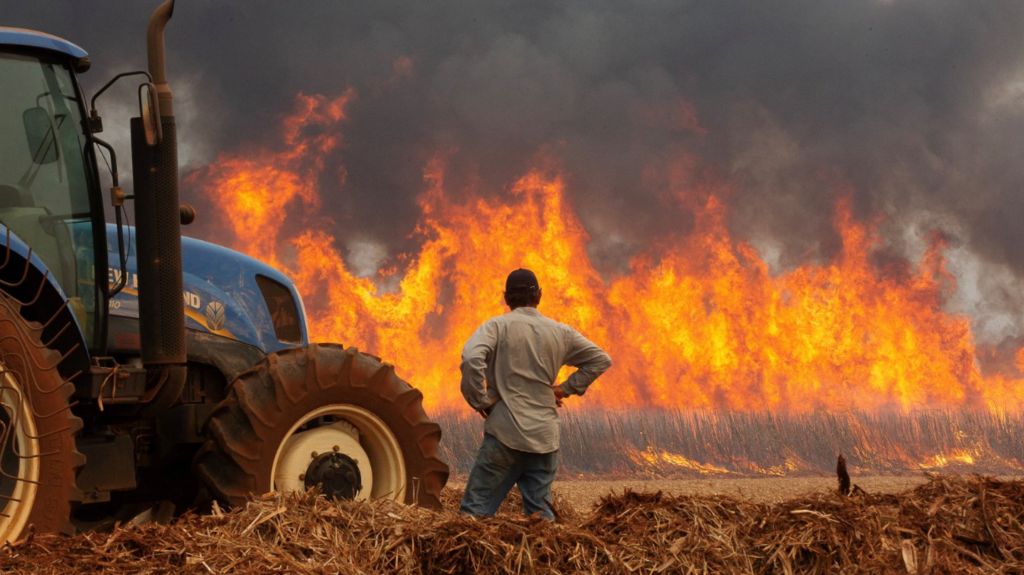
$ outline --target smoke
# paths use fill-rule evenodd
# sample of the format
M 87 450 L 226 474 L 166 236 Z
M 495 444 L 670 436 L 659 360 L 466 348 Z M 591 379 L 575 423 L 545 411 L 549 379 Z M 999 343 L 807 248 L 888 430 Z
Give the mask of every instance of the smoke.
M 835 199 L 848 194 L 858 218 L 882 217 L 887 253 L 914 258 L 935 229 L 949 237 L 952 269 L 961 284 L 949 307 L 972 316 L 979 339 L 995 341 L 1024 336 L 1022 307 L 1024 182 L 1024 5 L 1017 0 L 878 0 L 821 3 L 810 0 L 624 3 L 608 1 L 518 2 L 180 1 L 168 30 L 169 72 L 177 91 L 183 164 L 196 171 L 225 153 L 279 146 L 278 123 L 300 92 L 335 96 L 354 88 L 343 139 L 319 181 L 334 234 L 367 267 L 413 247 L 424 164 L 439 152 L 448 157 L 450 189 L 500 193 L 530 166 L 549 160 L 564 173 L 570 198 L 592 236 L 591 255 L 603 273 L 614 274 L 654 239 L 685 232 L 690 224 L 685 198 L 711 187 L 728 197 L 731 231 L 758 247 L 777 272 L 808 260 L 828 260 L 839 247 L 832 219 Z M 83 83 L 93 91 L 115 72 L 144 66 L 144 31 L 152 3 L 133 1 L 31 3 L 1 0 L 3 24 L 45 29 L 84 45 L 96 64 Z M 217 242 L 215 217 L 192 231 Z M 185 190 L 186 199 L 209 207 L 196 190 Z

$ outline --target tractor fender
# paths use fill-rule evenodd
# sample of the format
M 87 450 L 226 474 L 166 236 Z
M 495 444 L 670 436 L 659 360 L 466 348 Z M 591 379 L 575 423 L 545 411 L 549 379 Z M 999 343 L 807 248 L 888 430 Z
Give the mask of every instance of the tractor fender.
M 0 289 L 21 305 L 20 315 L 28 321 L 38 323 L 44 327 L 40 338 L 51 348 L 59 352 L 62 357 L 59 370 L 64 377 L 73 380 L 80 376 L 87 376 L 90 362 L 89 353 L 81 327 L 72 309 L 65 291 L 40 257 L 8 227 L 0 223 Z
M 265 356 L 264 352 L 255 347 L 240 341 L 196 330 L 187 330 L 186 337 L 189 364 L 200 363 L 209 365 L 215 368 L 224 376 L 225 382 L 233 381 L 243 372 L 258 364 Z

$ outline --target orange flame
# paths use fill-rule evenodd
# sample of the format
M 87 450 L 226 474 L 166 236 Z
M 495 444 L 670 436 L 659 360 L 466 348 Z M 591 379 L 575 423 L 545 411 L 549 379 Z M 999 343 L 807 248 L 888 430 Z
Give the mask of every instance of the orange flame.
M 702 475 L 725 475 L 730 473 L 729 469 L 712 464 L 695 461 L 679 454 L 649 447 L 645 450 L 628 449 L 627 456 L 642 469 L 646 467 L 658 469 L 668 466 L 696 472 Z
M 726 227 L 727 208 L 714 192 L 692 206 L 695 228 L 684 237 L 666 238 L 632 263 L 628 275 L 603 279 L 587 255 L 588 236 L 567 200 L 562 178 L 540 169 L 525 174 L 503 195 L 478 195 L 471 201 L 453 202 L 446 191 L 443 158 L 434 159 L 424 170 L 425 189 L 420 198 L 419 251 L 399 258 L 403 268 L 382 269 L 376 278 L 356 277 L 317 210 L 327 198 L 316 190 L 328 153 L 337 147 L 346 107 L 354 96 L 350 90 L 337 99 L 299 95 L 297 111 L 283 121 L 284 151 L 257 150 L 225 155 L 205 171 L 204 190 L 221 211 L 231 246 L 281 269 L 294 279 L 305 300 L 313 339 L 345 342 L 384 357 L 425 393 L 428 408 L 460 406 L 458 363 L 462 344 L 483 319 L 504 312 L 500 291 L 507 271 L 521 266 L 537 270 L 544 289 L 541 311 L 580 330 L 611 353 L 617 365 L 589 391 L 585 404 L 608 407 L 644 406 L 805 412 L 820 409 L 872 410 L 962 406 L 1018 411 L 1024 404 L 1024 381 L 1019 374 L 983 376 L 978 365 L 969 319 L 942 311 L 943 298 L 955 283 L 945 267 L 942 240 L 936 239 L 910 274 L 892 278 L 878 271 L 869 260 L 878 243 L 873 226 L 854 220 L 847 202 L 838 202 L 834 222 L 843 247 L 833 262 L 805 265 L 775 276 L 753 247 L 730 236 Z M 323 193 L 343 194 L 343 172 L 336 188 Z M 1024 372 L 1024 349 L 1016 362 Z M 381 289 L 396 278 L 397 288 Z

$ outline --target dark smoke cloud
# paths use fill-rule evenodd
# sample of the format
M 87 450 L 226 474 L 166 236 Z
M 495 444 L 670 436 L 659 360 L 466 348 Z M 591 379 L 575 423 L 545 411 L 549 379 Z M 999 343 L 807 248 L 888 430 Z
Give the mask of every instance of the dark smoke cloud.
M 833 256 L 839 244 L 831 222 L 836 198 L 848 193 L 857 216 L 885 215 L 887 240 L 902 254 L 919 253 L 929 228 L 941 228 L 961 255 L 952 262 L 964 274 L 955 306 L 975 314 L 978 328 L 999 324 L 998 337 L 1024 335 L 1018 286 L 1024 269 L 1024 196 L 1020 190 L 1024 177 L 1024 4 L 1017 0 L 955 0 L 635 2 L 584 0 L 560 2 L 181 1 L 168 32 L 170 70 L 180 95 L 189 165 L 197 169 L 223 152 L 278 143 L 278 119 L 292 108 L 296 92 L 338 94 L 351 85 L 358 93 L 335 164 L 347 168 L 346 186 L 339 190 L 335 170 L 324 175 L 322 194 L 338 194 L 337 237 L 373 237 L 395 252 L 410 248 L 424 163 L 439 150 L 450 152 L 452 188 L 473 184 L 496 194 L 545 154 L 554 155 L 566 174 L 571 198 L 593 236 L 592 255 L 606 273 L 613 273 L 651 238 L 687 230 L 690 221 L 675 199 L 679 188 L 716 180 L 730 185 L 731 229 L 761 248 L 776 269 Z M 151 3 L 135 1 L 0 2 L 3 23 L 41 28 L 75 40 L 91 51 L 95 66 L 85 81 L 93 89 L 114 72 L 144 64 L 143 37 Z M 672 178 L 669 168 L 685 157 L 695 158 L 696 172 Z M 396 74 L 395 61 L 409 58 L 408 74 Z M 214 227 L 203 232 L 216 241 Z

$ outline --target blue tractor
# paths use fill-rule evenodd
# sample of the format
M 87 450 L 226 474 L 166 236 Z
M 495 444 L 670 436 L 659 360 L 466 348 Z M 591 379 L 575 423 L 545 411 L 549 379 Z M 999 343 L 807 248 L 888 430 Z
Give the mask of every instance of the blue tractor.
M 139 116 L 131 121 L 133 196 L 127 197 L 118 184 L 115 151 L 99 137 L 103 123 L 76 78 L 90 67 L 86 52 L 71 42 L 41 32 L 0 27 L 0 474 L 0 540 L 14 541 L 28 531 L 65 531 L 146 512 L 191 508 L 216 499 L 234 505 L 261 493 L 312 488 L 336 498 L 390 498 L 437 508 L 449 468 L 439 457 L 440 428 L 425 415 L 421 393 L 396 376 L 393 367 L 372 356 L 340 345 L 308 343 L 304 309 L 293 283 L 277 270 L 223 247 L 181 236 L 180 229 L 195 213 L 180 205 L 173 98 L 164 73 L 163 36 L 175 3 L 167 0 L 153 13 L 147 34 L 149 70 L 114 77 L 139 76 Z M 101 147 L 109 160 L 113 186 L 107 199 L 100 186 Z M 134 199 L 134 228 L 124 225 L 125 199 Z M 117 222 L 107 224 L 103 206 L 110 201 Z

